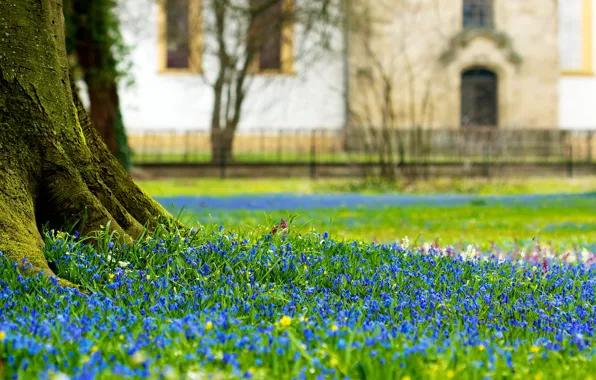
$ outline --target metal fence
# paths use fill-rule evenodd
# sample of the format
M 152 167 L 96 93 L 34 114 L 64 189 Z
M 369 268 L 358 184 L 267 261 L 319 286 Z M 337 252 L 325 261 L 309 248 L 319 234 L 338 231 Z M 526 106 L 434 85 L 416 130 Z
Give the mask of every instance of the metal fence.
M 222 174 L 225 169 L 241 166 L 309 166 L 312 175 L 313 168 L 336 167 L 346 167 L 373 168 L 380 165 L 417 166 L 480 166 L 485 169 L 519 165 L 563 166 L 572 175 L 574 167 L 583 166 L 595 167 L 596 161 L 596 130 L 464 128 L 436 129 L 412 128 L 408 129 L 360 128 L 353 127 L 348 129 L 264 129 L 236 132 L 230 155 L 224 155 L 218 160 L 211 156 L 214 149 L 209 130 L 178 131 L 174 130 L 146 131 L 140 134 L 129 134 L 129 142 L 134 153 L 133 162 L 139 166 L 217 166 Z

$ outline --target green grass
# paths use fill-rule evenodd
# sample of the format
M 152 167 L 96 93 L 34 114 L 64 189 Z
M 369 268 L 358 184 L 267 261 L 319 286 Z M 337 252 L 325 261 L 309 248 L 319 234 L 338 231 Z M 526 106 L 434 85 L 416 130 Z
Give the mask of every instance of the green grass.
M 401 207 L 313 209 L 292 209 L 290 204 L 287 210 L 267 212 L 243 209 L 237 210 L 224 210 L 209 208 L 198 210 L 182 210 L 183 220 L 189 224 L 222 225 L 233 231 L 249 231 L 258 226 L 270 226 L 282 219 L 294 218 L 296 226 L 302 226 L 303 231 L 327 231 L 334 237 L 339 239 L 392 242 L 407 236 L 418 244 L 437 242 L 457 246 L 472 244 L 484 249 L 494 243 L 503 246 L 510 246 L 516 243 L 527 248 L 539 243 L 544 245 L 552 244 L 558 251 L 596 242 L 596 197 L 548 199 L 525 204 L 520 202 L 492 203 L 473 201 L 457 206 L 433 206 L 420 204 Z M 454 193 L 488 195 L 500 194 L 505 195 L 543 193 L 586 193 L 596 190 L 596 178 L 575 179 L 537 179 L 504 181 L 454 180 L 443 179 L 406 184 L 389 185 L 380 183 L 365 183 L 346 180 L 331 180 L 309 181 L 296 179 L 230 180 L 201 179 L 197 180 L 151 181 L 140 182 L 140 186 L 155 196 L 192 195 L 226 196 L 237 194 L 260 194 L 282 192 L 317 193 L 352 191 L 375 193 L 386 191 L 400 191 L 413 194 L 450 191 Z
M 443 178 L 410 182 L 402 180 L 392 183 L 371 180 L 339 179 L 329 179 L 311 180 L 299 178 L 241 179 L 219 179 L 209 178 L 195 179 L 141 180 L 137 181 L 142 188 L 153 196 L 222 196 L 240 194 L 257 194 L 280 193 L 286 192 L 307 194 L 312 193 L 328 193 L 347 192 L 370 193 L 388 193 L 392 192 L 410 194 L 446 193 L 489 195 L 542 194 L 567 193 L 583 193 L 596 191 L 596 176 L 576 178 L 522 178 L 485 180 L 487 179 L 457 179 Z
M 432 207 L 421 205 L 375 209 L 360 208 L 356 209 L 341 208 L 335 209 L 293 210 L 266 212 L 250 210 L 226 210 L 208 209 L 201 213 L 188 211 L 183 215 L 187 223 L 215 224 L 222 225 L 233 231 L 248 231 L 257 226 L 269 226 L 281 219 L 295 218 L 295 224 L 301 226 L 303 231 L 328 231 L 334 238 L 354 240 L 393 242 L 406 236 L 419 244 L 436 242 L 462 247 L 472 244 L 484 249 L 495 243 L 501 246 L 510 246 L 516 242 L 523 247 L 530 248 L 536 243 L 547 245 L 551 244 L 559 250 L 596 242 L 596 199 L 573 200 L 575 201 L 537 202 L 528 205 L 520 203 L 501 204 L 486 204 L 475 202 L 455 207 Z

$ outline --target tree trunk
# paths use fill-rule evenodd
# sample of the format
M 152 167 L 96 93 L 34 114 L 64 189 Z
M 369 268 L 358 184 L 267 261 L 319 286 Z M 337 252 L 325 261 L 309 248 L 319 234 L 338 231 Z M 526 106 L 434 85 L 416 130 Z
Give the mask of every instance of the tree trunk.
M 132 179 L 109 151 L 96 130 L 93 128 L 71 82 L 65 47 L 62 1 L 53 0 L 2 0 L 0 5 L 0 125 L 0 249 L 8 258 L 22 264 L 24 260 L 33 265 L 31 270 L 53 276 L 42 250 L 41 226 L 49 221 L 51 228 L 58 228 L 66 221 L 86 221 L 78 231 L 84 233 L 95 230 L 111 220 L 111 229 L 124 238 L 136 237 L 143 231 L 144 225 L 155 226 L 157 217 L 172 218 L 167 212 L 135 185 Z
M 106 90 L 95 84 L 92 78 L 87 79 L 89 98 L 91 107 L 90 114 L 91 123 L 95 128 L 103 139 L 110 151 L 116 155 L 119 150 L 115 133 L 114 126 L 116 115 L 116 107 L 118 99 L 117 94 L 117 90 L 113 88 Z
M 110 36 L 104 35 L 98 35 L 101 30 L 104 34 L 110 32 L 108 16 L 111 10 L 101 8 L 106 6 L 106 4 L 95 0 L 73 0 L 70 5 L 70 17 L 73 24 L 74 49 L 78 63 L 83 72 L 89 95 L 91 124 L 95 127 L 111 152 L 115 155 L 123 166 L 128 169 L 130 165 L 130 155 L 119 107 L 120 103 L 118 92 L 118 76 L 117 63 L 112 50 L 113 48 Z
M 218 165 L 224 165 L 233 161 L 233 143 L 235 135 L 235 128 L 230 128 L 228 127 L 223 129 L 211 129 L 211 145 L 212 155 L 211 159 L 213 164 Z

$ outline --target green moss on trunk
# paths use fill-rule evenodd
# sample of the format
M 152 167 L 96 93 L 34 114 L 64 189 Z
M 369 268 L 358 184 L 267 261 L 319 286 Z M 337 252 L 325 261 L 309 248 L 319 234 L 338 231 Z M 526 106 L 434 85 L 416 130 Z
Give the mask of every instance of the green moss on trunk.
M 70 80 L 65 48 L 61 2 L 52 0 L 0 0 L 0 33 L 4 34 L 0 41 L 0 146 L 0 250 L 11 259 L 22 264 L 24 259 L 33 264 L 33 270 L 53 275 L 43 255 L 40 227 L 48 221 L 53 228 L 60 228 L 64 222 L 85 221 L 83 232 L 94 231 L 107 223 L 124 238 L 140 235 L 144 225 L 154 225 L 156 218 L 172 218 L 163 208 L 140 190 L 110 152 L 90 123 Z

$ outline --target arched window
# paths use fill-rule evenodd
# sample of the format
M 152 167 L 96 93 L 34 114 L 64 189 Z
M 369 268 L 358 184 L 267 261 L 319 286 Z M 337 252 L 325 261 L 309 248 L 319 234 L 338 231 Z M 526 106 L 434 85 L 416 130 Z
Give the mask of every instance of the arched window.
M 461 79 L 461 126 L 497 126 L 498 122 L 498 79 L 496 74 L 492 71 L 482 68 L 475 68 L 463 72 Z
M 493 0 L 463 0 L 463 28 L 493 28 Z

